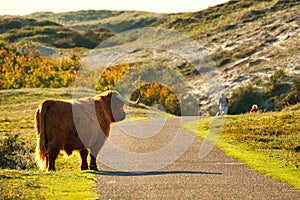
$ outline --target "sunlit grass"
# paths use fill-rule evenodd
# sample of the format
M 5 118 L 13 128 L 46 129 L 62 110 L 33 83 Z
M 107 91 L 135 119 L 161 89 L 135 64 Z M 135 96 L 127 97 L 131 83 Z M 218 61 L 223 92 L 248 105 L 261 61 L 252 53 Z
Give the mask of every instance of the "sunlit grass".
M 0 196 L 9 199 L 76 199 L 99 199 L 99 196 L 95 192 L 96 177 L 93 171 L 68 170 L 70 169 L 53 172 L 42 172 L 27 170 L 0 170 Z
M 300 123 L 300 111 L 258 114 L 250 114 L 231 116 L 225 116 L 225 124 L 219 122 L 219 126 L 215 126 L 217 120 L 224 120 L 224 118 L 220 117 L 209 118 L 199 121 L 195 121 L 184 124 L 184 128 L 202 138 L 206 138 L 207 134 L 220 136 L 215 144 L 218 147 L 228 155 L 238 159 L 251 167 L 251 168 L 276 179 L 284 181 L 300 189 Z

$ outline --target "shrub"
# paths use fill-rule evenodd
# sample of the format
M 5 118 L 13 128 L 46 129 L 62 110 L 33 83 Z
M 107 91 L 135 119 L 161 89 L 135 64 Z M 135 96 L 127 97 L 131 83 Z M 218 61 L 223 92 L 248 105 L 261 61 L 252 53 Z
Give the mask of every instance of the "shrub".
M 143 103 L 149 106 L 151 106 L 155 104 L 159 104 L 165 108 L 166 112 L 176 115 L 180 116 L 181 112 L 180 103 L 177 97 L 169 88 L 158 83 L 148 83 L 144 85 L 143 85 L 139 88 L 142 94 L 142 99 L 141 99 Z
M 283 106 L 286 105 L 292 105 L 296 104 L 300 102 L 300 77 L 295 77 L 297 78 L 294 78 L 293 82 L 291 88 L 292 86 L 292 91 L 289 93 L 288 93 L 286 97 L 282 99 L 283 100 L 279 103 Z
M 273 75 L 271 75 L 267 84 L 268 85 L 270 86 L 271 90 L 277 87 L 277 85 L 285 81 L 286 79 L 287 81 L 288 76 L 285 71 L 285 68 L 281 67 L 283 68 L 278 69 L 280 70 L 275 71 Z
M 271 75 L 266 82 L 265 82 L 260 79 L 253 79 L 248 85 L 235 89 L 232 93 L 232 97 L 230 98 L 229 109 L 229 114 L 236 114 L 248 112 L 253 104 L 258 104 L 259 108 L 269 111 L 274 110 L 280 111 L 286 106 L 292 105 L 296 104 L 300 102 L 300 77 L 294 78 L 291 84 L 291 77 L 285 72 L 285 68 L 280 68 Z M 266 89 L 260 89 L 261 87 Z
M 50 58 L 45 57 L 41 55 L 35 51 L 30 46 L 23 45 L 23 48 L 18 48 L 21 53 L 9 48 L 3 43 L 0 42 L 0 89 L 14 89 L 34 87 L 49 87 L 53 88 L 62 87 L 67 87 L 72 86 L 75 80 L 77 72 L 81 65 L 81 61 L 79 56 L 72 54 L 67 58 L 62 58 L 59 60 L 54 60 Z
M 8 135 L 8 134 L 4 136 L 4 137 L 0 142 L 0 168 L 19 169 L 24 169 L 31 168 L 35 166 L 33 161 L 32 163 L 33 157 L 33 153 L 32 155 L 33 150 L 30 149 L 25 146 L 25 142 L 20 142 L 19 140 L 19 136 L 18 134 L 14 135 Z
M 266 108 L 269 110 L 281 110 L 283 107 L 283 99 L 285 99 L 287 95 L 291 92 L 292 88 L 291 84 L 289 80 L 290 79 L 289 75 L 285 72 L 285 68 L 282 67 L 273 73 L 268 80 L 265 85 L 266 87 L 265 91 L 264 91 L 266 99 Z
M 249 111 L 253 104 L 257 104 L 260 108 L 263 103 L 264 100 L 262 92 L 257 88 L 256 88 L 250 84 L 246 85 L 246 86 L 238 88 L 237 89 L 233 91 L 231 98 L 230 96 L 229 105 L 229 113 L 232 114 L 236 114 L 245 113 Z

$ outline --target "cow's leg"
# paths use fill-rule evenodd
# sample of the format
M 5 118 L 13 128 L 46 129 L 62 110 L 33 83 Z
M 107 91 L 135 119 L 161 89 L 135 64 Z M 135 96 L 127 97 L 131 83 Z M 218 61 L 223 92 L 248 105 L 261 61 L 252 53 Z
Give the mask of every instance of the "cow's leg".
M 100 148 L 98 145 L 95 145 L 94 147 L 90 149 L 90 159 L 91 157 L 90 162 L 90 169 L 93 170 L 98 171 L 96 160 L 97 155 Z
M 49 166 L 48 171 L 55 171 L 55 161 L 58 155 L 59 151 L 60 150 L 51 150 L 53 151 L 49 151 L 48 155 L 47 153 Z
M 98 136 L 96 140 L 96 142 L 92 147 L 91 149 L 90 147 L 90 155 L 91 159 L 90 162 L 90 169 L 93 170 L 99 171 L 98 170 L 96 160 L 97 155 L 102 146 L 103 146 L 106 139 L 106 135 L 102 133 L 103 134 L 98 134 Z
M 81 170 L 87 170 L 88 168 L 87 158 L 88 154 L 88 150 L 84 149 L 86 150 L 81 150 L 80 153 L 81 158 L 82 162 L 81 166 Z
M 47 170 L 49 169 L 49 156 L 47 152 L 46 155 L 46 164 L 44 169 Z
M 90 155 L 91 158 L 90 163 L 90 169 L 93 170 L 98 171 L 97 162 L 96 164 L 96 159 L 91 153 Z

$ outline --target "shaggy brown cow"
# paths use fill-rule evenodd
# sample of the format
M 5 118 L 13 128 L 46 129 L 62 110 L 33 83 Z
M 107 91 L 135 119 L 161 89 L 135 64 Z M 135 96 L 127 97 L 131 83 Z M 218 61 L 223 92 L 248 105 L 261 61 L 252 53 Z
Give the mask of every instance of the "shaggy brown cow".
M 72 102 L 70 101 L 46 100 L 40 104 L 36 112 L 37 145 L 36 148 L 36 158 L 37 164 L 41 170 L 55 170 L 55 161 L 60 151 L 63 150 L 70 156 L 74 150 L 80 151 L 81 161 L 82 159 L 81 169 L 83 170 L 88 169 L 87 157 L 90 150 L 90 169 L 97 170 L 96 157 L 98 152 L 104 143 L 109 134 L 111 123 L 123 120 L 126 117 L 123 108 L 124 103 L 133 107 L 139 103 L 139 99 L 133 104 L 124 99 L 120 94 L 114 91 L 109 91 L 91 98 Z

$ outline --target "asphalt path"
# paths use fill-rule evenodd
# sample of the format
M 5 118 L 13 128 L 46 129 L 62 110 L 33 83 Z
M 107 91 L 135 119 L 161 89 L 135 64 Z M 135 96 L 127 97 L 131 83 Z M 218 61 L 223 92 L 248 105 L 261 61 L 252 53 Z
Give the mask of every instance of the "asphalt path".
M 204 158 L 200 158 L 198 154 L 204 142 L 192 134 L 185 131 L 180 127 L 184 121 L 194 120 L 191 118 L 167 118 L 169 119 L 143 120 L 132 122 L 124 122 L 113 125 L 112 128 L 110 138 L 99 154 L 100 166 L 100 170 L 97 182 L 97 191 L 102 199 L 217 199 L 279 199 L 286 200 L 291 199 L 296 200 L 300 199 L 300 191 L 285 183 L 273 179 L 254 171 L 244 164 L 226 155 L 216 147 L 207 148 L 208 154 Z

